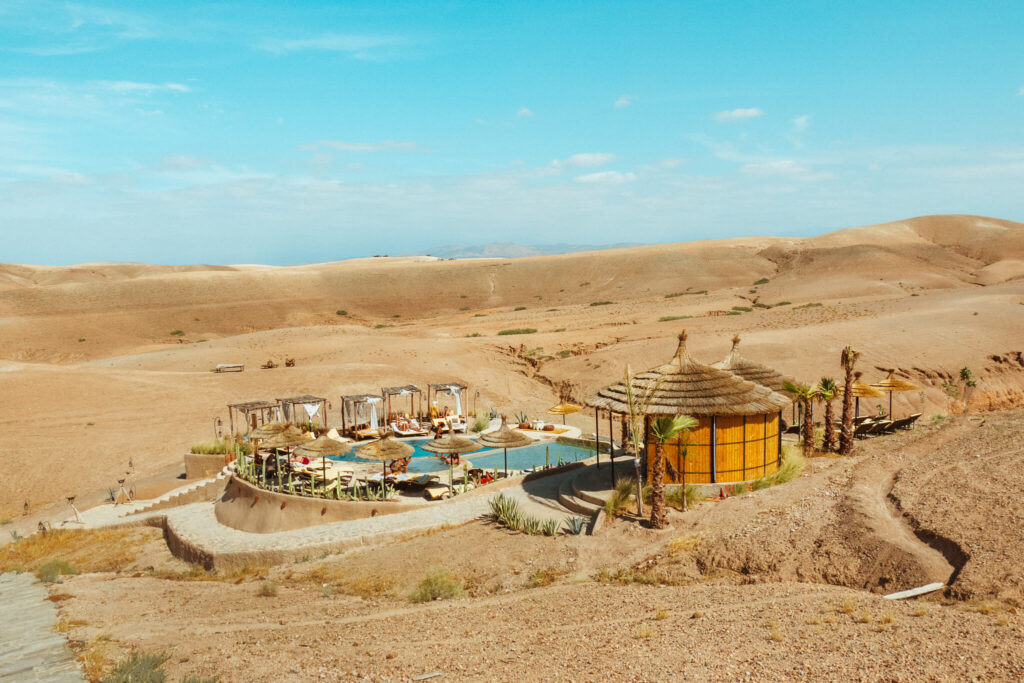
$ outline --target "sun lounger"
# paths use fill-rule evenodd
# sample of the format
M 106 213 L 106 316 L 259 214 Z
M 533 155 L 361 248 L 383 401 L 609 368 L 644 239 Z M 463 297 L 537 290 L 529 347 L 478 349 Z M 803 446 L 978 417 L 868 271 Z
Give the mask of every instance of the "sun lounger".
M 396 422 L 394 421 L 390 423 L 392 431 L 399 436 L 422 436 L 427 434 L 427 431 L 412 427 L 411 423 L 403 421 L 404 422 Z
M 427 474 L 412 474 L 405 473 L 397 475 L 393 479 L 395 485 L 401 488 L 419 488 L 428 486 L 437 479 L 437 475 Z
M 455 432 L 461 432 L 465 433 L 468 428 L 466 423 L 459 417 L 448 417 L 447 421 L 451 430 Z
M 440 483 L 434 483 L 432 484 L 428 484 L 424 489 L 424 496 L 426 499 L 435 501 L 445 499 L 450 497 L 450 490 L 448 486 Z
M 380 429 L 375 429 L 367 427 L 362 429 L 354 429 L 353 433 L 356 439 L 377 438 L 380 436 Z
M 906 424 L 901 428 L 906 429 L 910 429 L 914 424 L 922 415 L 922 413 L 916 413 L 905 418 Z
M 451 427 L 447 420 L 443 418 L 432 418 L 431 421 L 432 427 L 431 431 L 436 430 L 440 425 L 442 432 L 446 431 L 450 431 Z
M 857 424 L 852 435 L 856 438 L 863 438 L 871 433 L 876 424 L 868 420 L 864 420 Z
M 874 434 L 885 434 L 890 433 L 894 431 L 894 422 L 890 420 L 884 420 L 879 422 Z

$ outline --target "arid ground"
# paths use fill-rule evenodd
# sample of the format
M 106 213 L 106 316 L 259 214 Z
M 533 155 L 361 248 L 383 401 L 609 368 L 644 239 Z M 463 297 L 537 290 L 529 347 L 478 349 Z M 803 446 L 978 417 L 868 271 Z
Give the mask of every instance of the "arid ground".
M 380 386 L 460 380 L 470 386 L 471 408 L 542 415 L 566 380 L 579 400 L 600 386 L 668 360 L 681 326 L 689 330 L 692 355 L 708 363 L 722 359 L 738 333 L 743 354 L 804 382 L 839 374 L 839 351 L 849 343 L 863 353 L 857 367 L 873 382 L 892 369 L 922 389 L 895 395 L 895 414 L 925 413 L 915 431 L 860 442 L 855 457 L 814 457 L 794 482 L 673 513 L 671 531 L 651 532 L 626 515 L 593 536 L 547 538 L 508 533 L 483 520 L 379 547 L 213 577 L 172 558 L 156 529 L 89 532 L 59 551 L 82 572 L 52 586 L 69 639 L 94 674 L 132 649 L 167 653 L 170 680 L 193 674 L 226 681 L 372 678 L 399 680 L 440 671 L 441 679 L 663 680 L 675 676 L 716 680 L 1017 680 L 1024 677 L 1024 507 L 1019 493 L 1024 483 L 1024 224 L 971 216 L 937 216 L 846 230 L 806 239 L 761 237 L 511 260 L 371 259 L 296 267 L 94 264 L 67 268 L 0 265 L 0 459 L 0 521 L 60 513 L 64 495 L 99 503 L 132 461 L 137 479 L 156 491 L 177 472 L 190 443 L 210 439 L 227 403 L 310 393 L 332 400 L 331 424 L 339 421 L 340 394 L 379 392 Z M 467 597 L 415 605 L 407 598 L 435 568 L 448 571 Z M 883 601 L 881 594 L 935 580 L 951 582 L 947 590 L 912 602 Z M 216 363 L 246 363 L 244 373 L 212 374 Z M 296 367 L 259 370 L 261 362 L 294 357 Z M 569 421 L 592 432 L 593 414 L 579 413 Z M 886 399 L 862 400 L 861 412 L 876 412 Z M 978 383 L 969 389 L 958 378 L 966 366 Z

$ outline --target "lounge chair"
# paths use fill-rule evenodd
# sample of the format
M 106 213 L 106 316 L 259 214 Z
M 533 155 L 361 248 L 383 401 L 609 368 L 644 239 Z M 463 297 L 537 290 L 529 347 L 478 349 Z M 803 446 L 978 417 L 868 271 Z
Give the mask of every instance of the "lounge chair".
M 433 483 L 427 485 L 424 489 L 424 496 L 426 499 L 434 501 L 449 498 L 451 493 L 447 484 Z
M 853 434 L 854 438 L 864 438 L 874 429 L 875 423 L 869 420 L 864 420 L 855 426 Z
M 468 427 L 465 421 L 459 416 L 449 416 L 447 419 L 450 429 L 454 432 L 467 432 Z
M 393 420 L 390 424 L 391 428 L 396 435 L 401 436 L 422 436 L 427 434 L 429 432 L 416 428 L 412 428 L 411 422 L 405 421 L 397 422 Z
M 884 420 L 879 422 L 874 434 L 885 434 L 893 432 L 895 428 L 895 423 L 890 420 Z
M 450 431 L 451 427 L 448 421 L 444 418 L 432 418 L 431 423 L 433 427 L 432 431 L 439 426 L 442 428 L 442 432 L 446 431 Z
M 377 438 L 380 436 L 380 429 L 375 429 L 368 427 L 360 429 L 353 429 L 352 432 L 356 439 Z
M 922 415 L 922 413 L 916 413 L 905 418 L 906 424 L 901 428 L 908 429 L 912 428 L 914 424 Z

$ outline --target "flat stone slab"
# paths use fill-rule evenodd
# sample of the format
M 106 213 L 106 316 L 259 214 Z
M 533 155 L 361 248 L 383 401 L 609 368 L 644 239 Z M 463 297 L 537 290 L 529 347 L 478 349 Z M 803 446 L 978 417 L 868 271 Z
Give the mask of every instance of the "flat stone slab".
M 47 600 L 48 590 L 32 574 L 8 572 L 0 575 L 0 604 L 2 611 L 0 622 L 0 681 L 11 682 L 43 681 L 57 683 L 74 682 L 81 683 L 85 680 L 63 635 L 54 631 L 58 616 L 55 605 Z

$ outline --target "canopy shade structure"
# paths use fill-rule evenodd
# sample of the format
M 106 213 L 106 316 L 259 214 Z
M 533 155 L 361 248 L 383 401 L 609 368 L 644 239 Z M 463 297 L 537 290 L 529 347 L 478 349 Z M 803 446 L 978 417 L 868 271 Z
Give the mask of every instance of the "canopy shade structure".
M 643 404 L 645 426 L 644 453 L 654 452 L 655 442 L 649 431 L 650 419 L 659 416 L 687 415 L 697 419 L 697 426 L 663 446 L 666 484 L 723 483 L 747 481 L 771 474 L 777 470 L 781 455 L 781 411 L 792 404 L 791 398 L 723 369 L 700 363 L 692 358 L 686 348 L 687 335 L 684 329 L 679 335 L 677 350 L 669 363 L 631 377 L 630 389 Z M 586 401 L 588 406 L 609 411 L 609 429 L 613 412 L 627 416 L 630 412 L 625 382 L 621 382 L 602 389 Z M 652 476 L 653 458 L 647 457 L 648 476 Z M 595 436 L 600 441 L 598 418 L 595 414 Z
M 569 403 L 566 401 L 562 401 L 561 403 L 548 409 L 546 413 L 554 415 L 561 415 L 563 418 L 563 424 L 565 424 L 565 416 L 569 414 L 573 414 L 582 410 L 582 407 Z
M 409 400 L 409 416 L 417 418 L 422 415 L 422 409 L 423 393 L 420 388 L 412 384 L 392 387 L 382 387 L 381 391 L 386 403 L 385 410 L 389 421 L 393 412 L 392 407 L 393 401 L 401 400 L 401 397 L 408 396 Z M 416 404 L 417 398 L 419 402 L 419 408 L 417 409 Z
M 262 400 L 228 404 L 229 424 L 232 433 L 247 433 L 255 429 L 259 426 L 273 420 L 280 420 L 280 406 L 275 402 Z M 240 431 L 236 432 L 235 427 L 235 413 L 238 413 Z
M 728 371 L 746 380 L 786 396 L 791 396 L 784 388 L 784 383 L 791 380 L 769 367 L 751 361 L 739 354 L 738 347 L 741 340 L 739 336 L 734 336 L 732 340 L 732 347 L 728 356 L 721 361 L 714 363 L 711 367 Z
M 777 412 L 791 404 L 791 399 L 768 388 L 743 379 L 732 372 L 699 363 L 692 358 L 686 349 L 686 331 L 680 334 L 676 353 L 669 363 L 632 377 L 632 387 L 636 397 L 650 394 L 646 412 L 650 415 L 688 415 L 696 417 L 718 415 L 757 415 Z M 587 405 L 622 414 L 629 414 L 625 384 L 618 383 L 602 389 L 586 401 Z
M 379 436 L 378 430 L 380 425 L 373 426 L 374 417 L 379 418 L 384 417 L 378 413 L 378 406 L 382 406 L 384 399 L 383 395 L 371 394 L 341 395 L 342 403 L 341 413 L 342 417 L 342 434 L 356 438 L 371 436 Z M 368 404 L 370 412 L 369 421 L 370 429 L 358 430 L 358 425 L 365 421 L 359 418 L 359 407 Z
M 447 394 L 454 397 L 456 404 L 456 415 L 463 415 L 463 399 L 462 394 L 468 390 L 467 385 L 457 381 L 451 381 L 443 383 L 432 383 L 427 385 L 427 401 L 429 406 L 432 398 L 440 394 Z M 431 419 L 437 416 L 430 415 Z
M 396 441 L 389 434 L 381 438 L 361 446 L 355 453 L 359 459 L 378 461 L 384 463 L 384 471 L 386 475 L 386 462 L 397 460 L 411 456 L 416 450 L 407 444 Z
M 281 407 L 283 415 L 285 421 L 297 424 L 311 423 L 315 422 L 314 417 L 321 417 L 320 424 L 326 427 L 327 421 L 327 399 L 307 394 L 288 398 L 278 398 L 277 400 Z
M 869 386 L 889 394 L 889 419 L 892 419 L 893 414 L 892 409 L 892 397 L 894 392 L 911 391 L 920 389 L 915 385 L 895 376 L 894 371 L 890 371 L 886 378 Z
M 492 448 L 502 448 L 504 452 L 504 469 L 506 477 L 508 473 L 507 462 L 507 450 L 510 448 L 517 448 L 530 445 L 536 440 L 519 431 L 510 429 L 507 424 L 505 417 L 503 415 L 500 427 L 496 430 L 482 434 L 478 439 L 477 443 L 482 446 Z

